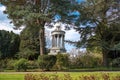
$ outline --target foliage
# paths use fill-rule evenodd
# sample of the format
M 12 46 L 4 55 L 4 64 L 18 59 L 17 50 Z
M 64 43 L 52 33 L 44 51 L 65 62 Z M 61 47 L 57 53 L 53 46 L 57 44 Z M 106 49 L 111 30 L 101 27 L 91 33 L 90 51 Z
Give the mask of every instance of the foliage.
M 113 67 L 120 67 L 120 57 L 118 58 L 112 60 L 114 61 L 111 61 L 110 65 Z
M 57 60 L 53 68 L 59 70 L 65 69 L 68 68 L 69 64 L 69 58 L 67 54 L 57 54 L 56 58 L 57 56 Z
M 0 58 L 3 58 L 1 59 L 6 58 L 10 58 L 14 56 L 19 50 L 19 48 L 20 40 L 19 35 L 16 34 L 12 32 L 9 32 L 4 30 L 0 30 Z
M 0 60 L 2 58 L 2 54 L 3 54 L 0 50 Z
M 52 55 L 43 55 L 38 57 L 38 61 L 39 67 L 43 70 L 50 70 L 52 68 L 56 61 L 56 56 Z
M 0 72 L 3 71 L 5 70 L 3 69 L 7 66 L 6 65 L 4 60 L 0 60 Z
M 119 31 L 120 33 L 120 27 L 118 27 L 120 20 L 120 18 L 119 13 L 120 13 L 119 9 L 120 1 L 116 0 L 87 0 L 83 2 L 79 4 L 78 3 L 78 7 L 77 9 L 80 14 L 80 16 L 76 22 L 76 25 L 79 27 L 75 27 L 76 31 L 78 31 L 80 34 L 80 41 L 75 45 L 78 47 L 84 47 L 88 48 L 99 47 L 102 52 L 103 56 L 103 60 L 104 66 L 108 66 L 108 62 L 107 57 L 109 52 L 111 48 L 118 43 L 120 39 L 118 40 L 117 40 L 120 34 Z M 83 26 L 85 27 L 82 27 Z
M 83 74 L 85 75 L 80 75 L 76 77 L 72 75 L 68 74 L 63 74 L 63 76 L 59 76 L 58 74 L 49 74 L 51 75 L 45 74 L 26 74 L 24 79 L 27 80 L 119 80 L 120 78 L 120 76 L 118 75 L 110 77 L 112 76 L 108 73 L 99 73 L 99 75 L 97 74 L 91 74 L 87 75 Z
M 4 69 L 13 70 L 14 70 L 14 64 L 15 64 L 17 60 L 9 59 L 7 59 L 6 68 Z
M 34 61 L 30 60 L 27 62 L 28 66 L 27 68 L 30 69 L 37 69 L 38 67 L 38 63 L 35 59 Z
M 21 33 L 20 35 L 21 42 L 20 42 L 20 52 L 21 54 L 20 55 L 24 55 L 24 51 L 28 51 L 29 52 L 31 51 L 32 52 L 33 52 L 32 55 L 34 55 L 34 56 L 32 56 L 32 58 L 36 58 L 36 56 L 38 56 L 40 51 L 39 51 L 39 39 L 38 39 L 39 34 L 38 34 L 38 27 L 36 26 L 35 28 L 32 29 L 32 27 L 29 26 L 29 27 L 25 27 Z M 31 54 L 29 54 L 30 56 Z M 35 57 L 34 57 L 35 56 Z
M 98 67 L 102 65 L 102 59 L 101 55 L 97 54 L 89 53 L 84 53 L 84 55 L 76 55 L 75 57 L 71 57 L 70 62 L 70 67 L 73 68 L 88 68 L 93 67 L 91 68 L 95 67 Z
M 25 75 L 23 71 L 23 74 L 19 74 L 18 72 L 18 74 L 14 74 L 14 75 L 11 73 L 5 73 L 7 74 L 1 73 L 0 75 L 0 79 L 3 80 L 88 80 L 86 79 L 80 79 L 80 78 L 93 76 L 98 79 L 95 80 L 106 80 L 108 80 L 106 78 L 104 79 L 103 76 L 103 75 L 111 77 L 110 78 L 110 80 L 119 80 L 120 78 L 120 73 L 118 72 L 68 72 L 70 73 L 66 72 L 68 73 L 64 72 L 59 72 L 55 73 L 57 72 L 45 73 L 47 72 L 43 73 L 44 72 L 40 73 L 39 71 L 37 75 L 37 73 L 33 74 L 35 73 L 30 73 L 26 74 L 25 72 Z
M 29 60 L 30 58 L 30 60 L 33 59 L 34 59 L 34 54 L 35 56 L 36 52 L 31 50 L 27 48 L 23 49 L 16 55 L 20 58 L 24 58 Z
M 25 25 L 27 27 L 32 26 L 31 30 L 32 29 L 37 26 L 39 31 L 37 32 L 39 35 L 40 52 L 40 53 L 42 56 L 45 52 L 45 35 L 44 37 L 45 30 L 44 28 L 45 24 L 49 24 L 51 22 L 55 22 L 56 18 L 55 17 L 56 15 L 60 16 L 60 21 L 68 22 L 72 21 L 71 18 L 73 18 L 69 15 L 68 15 L 72 10 L 72 6 L 70 1 L 68 0 L 61 0 L 57 1 L 53 0 L 14 0 L 16 1 L 10 0 L 0 0 L 1 3 L 6 6 L 6 11 L 4 11 L 12 21 L 10 22 L 12 23 L 17 27 L 15 28 L 19 28 L 23 25 Z M 17 7 L 14 7 L 15 6 Z
M 92 56 L 94 55 L 85 55 L 81 57 L 82 67 L 92 67 L 101 66 L 102 62 L 102 61 L 99 60 L 101 59 L 94 57 Z
M 14 63 L 14 69 L 17 71 L 21 71 L 22 70 L 26 71 L 27 69 L 28 64 L 27 63 L 28 61 L 26 59 L 22 58 L 20 59 Z
M 4 71 L 5 70 L 14 70 L 14 62 L 15 64 L 17 60 L 15 59 L 11 59 L 13 58 L 9 59 L 1 59 L 0 62 L 0 66 L 1 64 L 0 69 Z

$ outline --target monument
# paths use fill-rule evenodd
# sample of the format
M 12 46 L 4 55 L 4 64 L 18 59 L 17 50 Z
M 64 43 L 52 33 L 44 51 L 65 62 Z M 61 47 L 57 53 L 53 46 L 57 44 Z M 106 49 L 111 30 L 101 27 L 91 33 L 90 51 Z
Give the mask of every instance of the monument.
M 66 52 L 64 44 L 65 31 L 62 31 L 61 29 L 61 25 L 59 24 L 58 23 L 55 27 L 57 28 L 55 30 L 51 32 L 52 38 L 52 49 L 51 47 L 49 55 L 57 55 L 59 53 L 65 53 Z

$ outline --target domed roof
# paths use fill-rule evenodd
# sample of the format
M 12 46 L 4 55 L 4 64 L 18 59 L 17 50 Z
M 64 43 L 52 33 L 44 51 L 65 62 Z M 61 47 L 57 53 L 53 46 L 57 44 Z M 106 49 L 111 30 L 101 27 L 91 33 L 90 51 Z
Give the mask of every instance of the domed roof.
M 54 32 L 64 32 L 65 34 L 65 31 L 61 30 L 61 24 L 60 23 L 56 23 L 54 26 L 57 28 L 53 31 L 52 30 L 52 34 Z

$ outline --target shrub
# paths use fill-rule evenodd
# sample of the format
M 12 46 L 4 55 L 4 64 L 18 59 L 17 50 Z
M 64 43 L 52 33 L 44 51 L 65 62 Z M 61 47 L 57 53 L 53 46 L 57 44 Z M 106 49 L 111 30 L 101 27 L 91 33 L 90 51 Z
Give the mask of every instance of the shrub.
M 4 60 L 0 60 L 0 72 L 4 71 L 4 67 L 6 66 L 4 62 Z
M 79 55 L 73 58 L 71 58 L 70 63 L 70 67 L 73 68 L 84 68 L 97 67 L 102 65 L 102 58 L 98 56 L 95 56 L 97 55 L 90 53 L 92 54 Z
M 94 65 L 97 66 L 95 65 L 96 63 L 96 62 L 94 57 L 90 55 L 85 55 L 81 57 L 82 67 L 93 67 Z
M 115 59 L 109 64 L 113 67 L 120 67 L 120 57 Z
M 47 74 L 41 73 L 43 74 L 25 74 L 24 80 L 120 80 L 120 76 L 118 75 L 112 76 L 107 73 L 92 74 L 87 74 L 86 76 L 86 74 L 78 76 L 74 76 L 69 74 L 63 74 L 63 76 L 62 76 L 58 74 Z
M 56 62 L 56 56 L 52 55 L 43 55 L 38 57 L 38 62 L 39 66 L 43 71 L 46 70 L 50 70 L 50 67 L 51 69 Z
M 68 67 L 69 63 L 69 58 L 67 54 L 57 54 L 57 60 L 54 66 L 54 69 L 63 70 L 61 69 L 66 69 Z
M 2 52 L 0 50 L 0 61 L 2 58 Z
M 27 69 L 28 64 L 27 63 L 28 61 L 27 60 L 22 58 L 23 59 L 19 59 L 19 60 L 15 62 L 14 67 L 15 70 L 17 71 L 21 71 L 22 70 L 26 71 Z
M 38 64 L 37 61 L 28 61 L 28 69 L 33 69 L 38 68 Z
M 14 69 L 14 64 L 16 61 L 17 60 L 9 59 L 7 61 L 6 68 L 8 69 L 12 69 L 10 70 Z

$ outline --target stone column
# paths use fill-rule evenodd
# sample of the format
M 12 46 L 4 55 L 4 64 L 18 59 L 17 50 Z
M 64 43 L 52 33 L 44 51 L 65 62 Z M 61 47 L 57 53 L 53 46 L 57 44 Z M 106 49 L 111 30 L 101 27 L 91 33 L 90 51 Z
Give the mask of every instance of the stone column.
M 61 34 L 59 37 L 59 46 L 61 49 Z
M 55 35 L 52 35 L 52 44 L 53 46 L 51 47 L 55 47 Z
M 57 45 L 57 36 L 55 34 L 55 48 Z
M 60 49 L 60 35 L 58 35 L 58 46 Z
M 54 47 L 54 36 L 52 34 L 52 47 Z
M 57 33 L 57 47 L 59 47 L 59 35 Z
M 64 35 L 62 35 L 62 48 L 64 48 Z
M 61 37 L 61 44 L 60 45 L 62 49 L 62 42 L 63 44 L 62 38 L 62 34 Z

